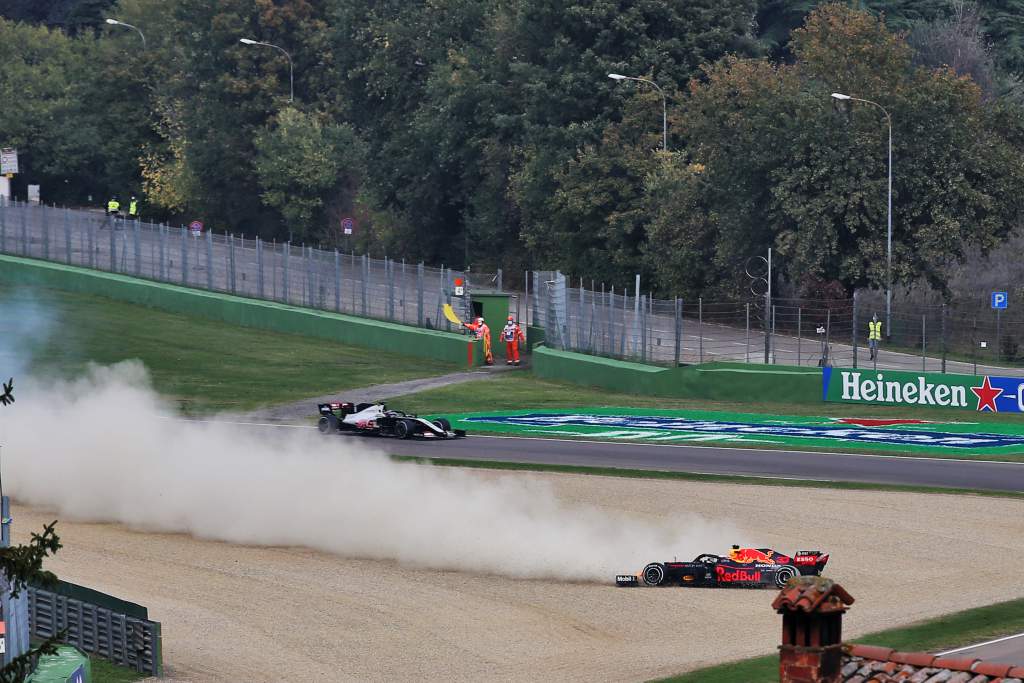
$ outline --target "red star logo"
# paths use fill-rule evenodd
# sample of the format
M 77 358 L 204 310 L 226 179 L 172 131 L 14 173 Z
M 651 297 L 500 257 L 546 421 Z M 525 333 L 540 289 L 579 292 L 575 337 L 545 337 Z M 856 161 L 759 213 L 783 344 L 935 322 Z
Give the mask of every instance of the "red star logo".
M 986 376 L 981 387 L 971 387 L 971 391 L 978 397 L 977 411 L 983 411 L 987 409 L 992 412 L 998 412 L 995 402 L 996 398 L 1003 393 L 1003 389 L 992 387 L 988 376 Z

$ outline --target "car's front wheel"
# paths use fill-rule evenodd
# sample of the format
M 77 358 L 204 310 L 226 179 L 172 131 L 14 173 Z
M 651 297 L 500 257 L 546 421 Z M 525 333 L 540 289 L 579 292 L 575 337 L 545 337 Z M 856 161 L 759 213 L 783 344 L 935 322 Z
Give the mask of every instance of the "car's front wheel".
M 451 425 L 449 421 L 445 418 L 440 418 L 434 421 L 434 425 L 443 431 L 451 431 Z
M 338 430 L 338 419 L 333 415 L 328 416 L 321 416 L 318 421 L 318 430 L 324 434 L 331 433 Z
M 794 567 L 790 565 L 786 565 L 779 568 L 776 573 L 775 578 L 776 585 L 780 588 L 784 588 L 789 580 L 799 575 L 799 571 Z
M 666 574 L 664 565 L 660 563 L 649 563 L 644 569 L 642 573 L 642 577 L 645 584 L 651 586 L 655 586 L 659 585 L 664 581 Z

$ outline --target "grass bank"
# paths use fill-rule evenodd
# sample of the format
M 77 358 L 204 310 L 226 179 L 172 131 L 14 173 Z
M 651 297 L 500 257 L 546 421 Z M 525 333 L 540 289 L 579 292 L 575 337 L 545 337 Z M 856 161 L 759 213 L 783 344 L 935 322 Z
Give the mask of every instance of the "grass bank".
M 458 369 L 455 365 L 355 347 L 303 336 L 263 331 L 153 309 L 94 296 L 39 289 L 30 290 L 0 288 L 0 305 L 18 313 L 20 319 L 0 321 L 0 334 L 14 334 L 14 326 L 26 324 L 25 316 L 34 316 L 43 331 L 23 344 L 33 373 L 68 377 L 81 373 L 89 363 L 110 364 L 129 359 L 140 359 L 149 369 L 155 389 L 177 403 L 185 413 L 246 409 L 297 400 L 328 392 L 448 373 Z
M 1024 631 L 1024 599 L 1017 599 L 951 614 L 907 626 L 872 633 L 848 642 L 888 647 L 903 651 L 919 651 L 938 652 Z M 705 683 L 710 680 L 719 683 L 772 683 L 778 681 L 778 655 L 774 654 L 692 671 L 678 676 L 662 679 L 658 683 Z

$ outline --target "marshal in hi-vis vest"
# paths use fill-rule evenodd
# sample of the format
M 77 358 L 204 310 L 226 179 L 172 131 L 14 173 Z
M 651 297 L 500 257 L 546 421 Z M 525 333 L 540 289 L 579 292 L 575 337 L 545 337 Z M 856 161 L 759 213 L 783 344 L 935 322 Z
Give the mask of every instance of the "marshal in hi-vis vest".
M 868 321 L 869 333 L 868 341 L 877 341 L 881 340 L 882 321 Z

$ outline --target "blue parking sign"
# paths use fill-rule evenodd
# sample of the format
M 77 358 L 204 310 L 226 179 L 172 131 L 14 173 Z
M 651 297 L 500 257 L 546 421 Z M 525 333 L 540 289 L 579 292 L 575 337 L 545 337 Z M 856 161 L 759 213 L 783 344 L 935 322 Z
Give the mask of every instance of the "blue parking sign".
M 1003 291 L 1004 292 L 991 292 L 991 309 L 1006 309 L 1008 304 L 1008 297 L 1007 292 Z

